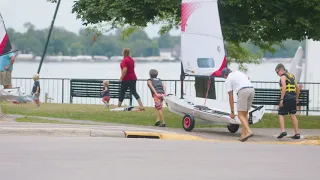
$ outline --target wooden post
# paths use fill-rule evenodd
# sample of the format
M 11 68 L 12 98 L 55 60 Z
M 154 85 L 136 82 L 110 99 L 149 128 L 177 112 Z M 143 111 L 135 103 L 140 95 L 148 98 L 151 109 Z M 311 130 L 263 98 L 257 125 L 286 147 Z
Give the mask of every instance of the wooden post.
M 208 99 L 216 99 L 215 83 L 215 79 L 212 77 L 197 77 L 196 75 L 195 80 L 196 97 L 206 98 L 204 97 L 206 97 L 208 82 L 209 78 L 211 82 L 210 87 L 208 94 Z

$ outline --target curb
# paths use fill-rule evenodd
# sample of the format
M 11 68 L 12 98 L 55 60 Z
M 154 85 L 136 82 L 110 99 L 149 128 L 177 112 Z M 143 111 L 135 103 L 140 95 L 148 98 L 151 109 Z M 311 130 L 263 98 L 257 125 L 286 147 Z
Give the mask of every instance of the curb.
M 299 141 L 250 141 L 242 142 L 235 140 L 228 140 L 208 139 L 202 138 L 198 136 L 182 134 L 170 133 L 153 132 L 139 131 L 119 131 L 101 130 L 81 128 L 31 128 L 9 127 L 0 127 L 0 135 L 35 135 L 58 136 L 72 136 L 103 137 L 107 137 L 130 138 L 146 138 L 150 139 L 173 140 L 192 140 L 212 142 L 229 142 L 238 143 L 261 144 L 266 144 L 299 145 L 307 145 L 320 146 L 320 136 L 305 136 L 303 140 Z
M 307 145 L 320 146 L 320 140 L 303 140 L 301 141 L 283 141 L 285 142 L 281 141 L 270 141 L 254 142 L 256 141 L 249 142 L 247 143 L 256 144 L 273 144 L 290 145 Z
M 8 127 L 1 127 L 0 130 L 0 135 L 37 135 L 58 136 L 80 136 L 101 137 L 120 137 L 124 138 L 125 136 L 123 131 L 111 131 L 95 130 L 80 128 L 22 128 L 16 127 L 12 128 Z
M 200 137 L 191 135 L 180 134 L 174 133 L 164 133 L 148 132 L 130 131 L 124 131 L 126 139 L 127 138 L 146 138 L 155 139 L 172 140 L 207 140 Z
M 305 136 L 304 139 L 309 140 L 320 140 L 320 136 Z
M 241 142 L 237 140 L 228 140 L 208 139 L 202 138 L 198 136 L 188 135 L 183 134 L 165 133 L 146 132 L 128 131 L 124 131 L 126 139 L 127 138 L 148 138 L 153 139 L 174 140 L 194 140 L 210 142 L 226 142 L 239 143 L 260 144 L 268 144 L 289 145 L 309 145 L 320 146 L 320 136 L 305 136 L 305 138 L 301 141 L 251 141 Z
M 151 139 L 174 140 L 207 140 L 200 137 L 196 136 L 180 134 L 170 133 L 148 132 L 142 131 L 119 131 L 101 130 L 81 128 L 38 128 L 40 127 L 34 128 L 9 127 L 0 127 L 0 135 L 34 135 L 57 136 L 77 136 L 100 137 L 108 137 L 131 138 L 146 138 Z
M 161 139 L 160 133 L 154 132 L 148 132 L 132 131 L 124 131 L 125 137 L 126 138 L 142 138 L 157 139 Z

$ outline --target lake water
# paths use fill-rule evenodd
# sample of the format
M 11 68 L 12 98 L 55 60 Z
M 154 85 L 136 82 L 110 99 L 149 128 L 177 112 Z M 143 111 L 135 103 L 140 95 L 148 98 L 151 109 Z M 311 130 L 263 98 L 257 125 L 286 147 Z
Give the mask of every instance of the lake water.
M 114 79 L 118 79 L 120 76 L 120 71 L 119 62 L 93 63 L 72 63 L 65 62 L 61 63 L 43 63 L 40 74 L 40 78 L 81 78 Z M 180 62 L 168 62 L 164 63 L 158 62 L 153 63 L 136 63 L 135 68 L 136 73 L 139 79 L 145 79 L 149 78 L 148 73 L 151 68 L 157 69 L 159 73 L 159 77 L 163 79 L 178 80 L 180 76 Z M 255 65 L 251 64 L 247 65 L 248 69 L 247 73 L 253 81 L 278 81 L 279 77 L 275 74 L 274 69 L 277 63 L 261 63 L 263 64 Z M 13 77 L 32 77 L 33 74 L 36 73 L 39 65 L 39 63 L 32 63 L 18 62 L 14 64 L 14 70 L 12 74 Z M 235 64 L 231 64 L 230 67 L 231 69 L 236 70 L 238 66 Z M 290 66 L 290 64 L 284 63 L 286 65 Z

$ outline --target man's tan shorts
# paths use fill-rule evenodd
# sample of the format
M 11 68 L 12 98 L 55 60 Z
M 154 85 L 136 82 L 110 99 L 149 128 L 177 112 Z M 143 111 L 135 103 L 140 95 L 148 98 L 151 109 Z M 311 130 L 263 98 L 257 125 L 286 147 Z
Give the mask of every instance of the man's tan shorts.
M 251 107 L 255 93 L 254 88 L 245 88 L 238 91 L 237 107 L 237 111 L 249 111 Z
M 3 71 L 1 72 L 0 73 L 0 84 L 5 86 L 6 85 L 11 85 L 12 78 L 11 77 L 12 71 Z

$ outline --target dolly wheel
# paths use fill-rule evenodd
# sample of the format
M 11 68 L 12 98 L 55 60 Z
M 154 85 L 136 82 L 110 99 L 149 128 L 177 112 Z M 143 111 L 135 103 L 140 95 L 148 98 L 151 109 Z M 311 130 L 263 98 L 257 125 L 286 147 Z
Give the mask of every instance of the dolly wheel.
M 183 118 L 182 122 L 183 128 L 185 131 L 189 131 L 189 132 L 193 129 L 195 125 L 195 121 L 193 116 L 189 114 L 186 114 Z
M 238 130 L 240 126 L 237 124 L 228 124 L 227 127 L 229 131 L 229 132 L 234 133 L 236 133 Z

